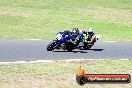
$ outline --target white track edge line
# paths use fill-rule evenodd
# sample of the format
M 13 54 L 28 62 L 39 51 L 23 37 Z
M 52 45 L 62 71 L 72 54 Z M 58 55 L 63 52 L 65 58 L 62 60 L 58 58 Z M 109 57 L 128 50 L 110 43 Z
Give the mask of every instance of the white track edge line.
M 90 60 L 94 61 L 95 60 L 95 61 L 99 60 L 97 61 L 102 60 L 129 60 L 131 59 L 69 59 L 67 60 L 42 60 L 28 61 L 22 61 L 8 62 L 0 62 L 0 64 L 22 64 L 26 63 L 24 64 L 29 63 L 45 63 L 50 62 L 48 63 L 53 62 L 58 62 L 56 61 L 60 62 L 59 61 L 69 62 L 78 61 L 76 62 L 81 61 L 90 61 Z

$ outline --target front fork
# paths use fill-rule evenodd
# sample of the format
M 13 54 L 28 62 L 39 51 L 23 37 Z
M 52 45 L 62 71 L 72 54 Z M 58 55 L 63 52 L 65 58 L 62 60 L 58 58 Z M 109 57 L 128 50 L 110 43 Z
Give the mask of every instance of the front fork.
M 55 45 L 54 49 L 64 49 L 65 48 L 64 45 L 60 44 L 57 40 L 53 40 L 53 42 L 56 42 L 56 47 Z

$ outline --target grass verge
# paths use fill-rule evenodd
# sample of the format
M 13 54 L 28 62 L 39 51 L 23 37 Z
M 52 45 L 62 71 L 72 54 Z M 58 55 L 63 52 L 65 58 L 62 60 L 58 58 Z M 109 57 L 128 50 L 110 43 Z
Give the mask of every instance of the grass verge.
M 71 1 L 65 0 L 22 0 L 24 1 L 16 0 L 0 0 L 0 38 L 3 39 L 50 39 L 50 40 L 55 38 L 55 36 L 56 32 L 66 30 L 66 29 L 70 30 L 75 27 L 85 30 L 89 27 L 91 27 L 95 29 L 95 33 L 101 35 L 103 40 L 126 41 L 132 41 L 132 4 L 131 6 L 132 2 L 131 0 L 106 0 L 108 1 L 102 0 L 69 0 Z
M 111 88 L 111 86 L 121 88 L 131 88 L 132 86 L 132 84 L 131 83 L 127 84 L 86 84 L 83 86 L 81 86 L 77 84 L 75 79 L 76 71 L 76 67 L 77 67 L 79 63 L 82 63 L 82 65 L 87 71 L 87 73 L 99 74 L 103 73 L 108 74 L 114 74 L 114 73 L 118 74 L 122 74 L 124 73 L 132 75 L 132 60 L 89 60 L 87 61 L 87 60 L 82 62 L 65 62 L 61 61 L 45 63 L 39 63 L 21 64 L 1 64 L 0 67 L 0 87 L 3 88 Z

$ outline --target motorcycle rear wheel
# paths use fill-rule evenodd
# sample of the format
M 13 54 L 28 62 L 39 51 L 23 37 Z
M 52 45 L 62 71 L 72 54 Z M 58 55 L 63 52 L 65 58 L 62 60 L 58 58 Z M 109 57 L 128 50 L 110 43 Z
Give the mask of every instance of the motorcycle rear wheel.
M 86 46 L 82 47 L 86 50 L 90 50 L 93 45 L 88 45 Z

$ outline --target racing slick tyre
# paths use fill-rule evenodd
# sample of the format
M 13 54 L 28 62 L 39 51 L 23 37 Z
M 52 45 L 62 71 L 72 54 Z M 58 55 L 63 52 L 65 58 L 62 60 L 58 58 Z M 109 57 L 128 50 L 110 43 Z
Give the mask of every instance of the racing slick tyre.
M 90 50 L 92 46 L 84 46 L 84 48 L 83 46 L 84 50 Z
M 84 50 L 90 50 L 91 48 L 94 44 L 90 43 L 91 44 L 85 43 L 84 44 L 84 48 L 83 46 Z
M 56 47 L 56 42 L 52 42 L 48 44 L 47 47 L 47 51 L 51 51 L 54 50 L 55 45 Z

